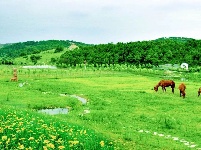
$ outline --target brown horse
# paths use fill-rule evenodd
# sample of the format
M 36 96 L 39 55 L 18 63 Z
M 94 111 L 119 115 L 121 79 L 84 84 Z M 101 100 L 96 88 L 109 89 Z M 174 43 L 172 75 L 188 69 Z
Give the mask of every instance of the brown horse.
M 179 86 L 180 94 L 180 98 L 182 95 L 184 99 L 186 94 L 185 92 L 186 86 L 184 83 L 183 83 L 182 82 Z
M 201 86 L 198 90 L 198 98 L 200 96 L 201 90 Z
M 175 83 L 173 80 L 161 80 L 154 88 L 154 89 L 157 93 L 158 89 L 158 87 L 161 86 L 164 93 L 165 90 L 166 92 L 166 87 L 167 87 L 171 86 L 172 90 L 172 93 L 174 93 Z

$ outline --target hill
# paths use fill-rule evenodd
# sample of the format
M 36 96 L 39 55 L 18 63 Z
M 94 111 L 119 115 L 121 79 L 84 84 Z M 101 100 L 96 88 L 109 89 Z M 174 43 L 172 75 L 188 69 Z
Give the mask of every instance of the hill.
M 6 44 L 0 45 L 0 57 L 6 57 L 15 58 L 21 56 L 25 56 L 31 54 L 36 54 L 41 52 L 44 51 L 52 49 L 56 49 L 58 47 L 68 48 L 70 45 L 74 44 L 78 46 L 85 45 L 89 45 L 84 43 L 74 41 L 64 40 L 48 40 L 46 41 L 31 41 L 15 43 L 10 44 Z
M 96 66 L 109 66 L 117 64 L 121 64 L 134 65 L 147 68 L 160 65 L 167 64 L 180 64 L 185 62 L 192 66 L 196 66 L 201 65 L 201 53 L 200 55 L 201 47 L 201 40 L 197 40 L 190 38 L 169 37 L 171 38 L 162 38 L 154 40 L 148 41 L 141 41 L 125 43 L 120 42 L 116 44 L 111 43 L 107 44 L 92 45 L 87 47 L 86 46 L 82 46 L 74 51 L 64 53 L 60 58 L 57 65 L 61 65 L 72 66 L 79 65 L 86 61 L 88 64 Z
M 147 41 L 143 41 L 131 42 L 125 43 L 119 42 L 115 44 L 112 43 L 95 45 L 72 41 L 57 40 L 39 41 L 29 41 L 21 43 L 16 43 L 7 45 L 3 45 L 0 49 L 0 63 L 9 65 L 12 64 L 42 63 L 43 64 L 52 63 L 62 67 L 70 66 L 74 66 L 83 64 L 83 62 L 87 62 L 87 64 L 96 66 L 108 66 L 118 64 L 123 64 L 132 65 L 149 68 L 155 66 L 159 66 L 165 64 L 180 64 L 185 62 L 192 66 L 197 66 L 201 65 L 201 40 L 196 40 L 192 38 L 180 37 L 170 37 L 168 38 L 164 37 L 155 40 Z M 54 50 L 58 50 L 58 54 L 55 53 Z M 65 51 L 60 52 L 59 48 L 60 49 Z M 15 57 L 16 61 L 12 62 Z

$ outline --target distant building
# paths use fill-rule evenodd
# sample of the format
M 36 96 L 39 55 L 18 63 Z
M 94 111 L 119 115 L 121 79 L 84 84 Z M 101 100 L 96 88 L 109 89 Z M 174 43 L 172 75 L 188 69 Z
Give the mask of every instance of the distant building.
M 181 68 L 188 70 L 188 64 L 186 63 L 182 63 L 181 66 Z

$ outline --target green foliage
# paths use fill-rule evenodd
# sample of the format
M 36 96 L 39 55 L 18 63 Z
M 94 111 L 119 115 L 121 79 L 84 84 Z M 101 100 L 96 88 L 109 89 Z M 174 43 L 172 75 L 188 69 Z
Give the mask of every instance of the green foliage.
M 158 66 L 162 64 L 180 64 L 184 62 L 188 63 L 191 66 L 201 65 L 201 56 L 200 52 L 201 48 L 201 40 L 197 40 L 188 38 L 175 38 L 166 38 L 149 41 L 122 43 L 120 42 L 116 44 L 109 43 L 107 44 L 102 44 L 87 46 L 81 46 L 77 49 L 67 52 L 62 55 L 58 61 L 58 65 L 63 63 L 71 66 L 75 66 L 75 64 L 83 64 L 83 61 L 86 60 L 87 64 L 91 64 L 97 67 L 109 65 L 120 64 L 124 64 L 143 65 L 147 68 L 154 66 Z
M 0 57 L 6 56 L 7 57 L 16 58 L 16 57 L 28 55 L 33 54 L 37 54 L 43 51 L 46 51 L 52 49 L 56 49 L 58 47 L 64 47 L 68 48 L 72 43 L 76 44 L 77 46 L 84 45 L 88 45 L 80 42 L 71 41 L 67 40 L 49 40 L 47 41 L 31 41 L 8 44 L 4 44 L 1 48 L 0 46 Z
M 31 60 L 34 64 L 35 65 L 39 59 L 41 59 L 42 56 L 38 55 L 31 55 L 30 58 Z
M 65 49 L 62 47 L 57 47 L 54 52 L 54 53 L 58 53 L 63 51 Z

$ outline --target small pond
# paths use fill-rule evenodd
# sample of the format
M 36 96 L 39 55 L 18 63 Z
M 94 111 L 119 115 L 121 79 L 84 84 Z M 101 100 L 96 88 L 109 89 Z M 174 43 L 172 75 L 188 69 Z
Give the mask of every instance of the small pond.
M 70 111 L 66 108 L 54 108 L 52 109 L 44 109 L 38 110 L 38 112 L 43 113 L 44 113 L 51 115 L 62 114 L 66 114 Z M 83 106 L 84 105 L 88 102 L 87 101 L 86 99 L 76 95 L 69 95 L 65 93 L 66 94 L 60 94 L 60 96 L 69 96 L 77 99 L 82 102 Z M 48 92 L 43 93 L 45 94 Z M 87 113 L 89 113 L 88 111 Z
M 68 113 L 68 109 L 66 108 L 56 108 L 52 109 L 44 109 L 38 110 L 38 112 L 43 113 L 45 113 L 50 115 L 63 114 L 67 114 Z

